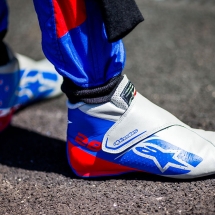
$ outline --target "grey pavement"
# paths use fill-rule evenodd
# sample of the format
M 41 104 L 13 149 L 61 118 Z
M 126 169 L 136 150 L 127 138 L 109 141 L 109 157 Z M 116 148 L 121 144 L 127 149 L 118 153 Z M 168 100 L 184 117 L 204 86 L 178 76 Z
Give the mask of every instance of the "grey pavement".
M 66 101 L 65 95 L 61 97 L 33 105 L 20 111 L 14 116 L 12 124 L 5 132 L 0 135 L 0 214 L 83 214 L 99 214 L 103 215 L 118 214 L 142 215 L 147 214 L 215 214 L 215 175 L 199 179 L 187 181 L 174 180 L 142 173 L 109 178 L 87 180 L 78 178 L 73 174 L 67 163 L 65 149 L 67 116 Z M 136 0 L 145 18 L 145 22 L 141 24 L 124 40 L 127 51 L 127 60 L 125 72 L 135 85 L 139 92 L 158 105 L 164 108 L 192 127 L 215 131 L 215 2 L 208 0 Z M 11 7 L 10 30 L 6 40 L 15 51 L 29 56 L 37 60 L 43 58 L 40 43 L 40 33 L 35 13 L 31 1 L 23 0 L 8 0 Z

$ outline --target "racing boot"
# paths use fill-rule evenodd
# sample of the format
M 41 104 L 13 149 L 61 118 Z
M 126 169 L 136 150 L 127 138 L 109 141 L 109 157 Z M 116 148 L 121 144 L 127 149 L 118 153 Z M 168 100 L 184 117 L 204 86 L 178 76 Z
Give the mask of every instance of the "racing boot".
M 214 174 L 215 170 L 215 132 L 205 131 L 192 128 L 182 122 L 174 116 L 151 102 L 138 93 L 132 83 L 124 76 L 114 93 L 109 102 L 101 104 L 87 104 L 82 102 L 75 104 L 68 103 L 68 117 L 67 148 L 68 160 L 71 167 L 75 174 L 81 177 L 94 177 L 118 175 L 130 172 L 145 172 L 173 178 L 188 179 Z
M 4 130 L 9 124 L 11 120 L 13 114 L 15 110 L 22 106 L 41 99 L 50 98 L 58 95 L 62 93 L 61 90 L 62 77 L 57 73 L 51 63 L 46 59 L 36 62 L 27 57 L 23 56 L 19 54 L 14 54 L 8 47 L 8 54 L 10 61 L 5 65 L 0 67 L 0 132 Z

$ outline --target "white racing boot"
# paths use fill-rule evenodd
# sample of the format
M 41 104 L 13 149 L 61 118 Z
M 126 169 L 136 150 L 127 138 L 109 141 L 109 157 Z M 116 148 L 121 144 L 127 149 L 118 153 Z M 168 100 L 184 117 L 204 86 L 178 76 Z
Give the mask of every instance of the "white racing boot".
M 116 175 L 134 171 L 138 171 L 151 173 L 168 177 L 185 179 L 206 176 L 215 172 L 215 132 L 210 132 L 191 128 L 185 124 L 168 112 L 157 106 L 136 92 L 135 88 L 125 75 L 112 97 L 110 102 L 95 105 L 82 103 L 78 103 L 74 105 L 68 103 L 68 140 L 67 144 L 68 160 L 73 170 L 78 176 L 85 177 L 92 177 Z
M 52 64 L 46 59 L 37 62 L 27 57 L 18 54 L 14 55 L 8 47 L 8 53 L 10 60 L 6 65 L 0 67 L 0 132 L 6 128 L 10 122 L 14 111 L 19 107 L 30 103 L 39 100 L 49 98 L 56 96 L 62 93 L 61 86 L 63 78 L 56 72 Z

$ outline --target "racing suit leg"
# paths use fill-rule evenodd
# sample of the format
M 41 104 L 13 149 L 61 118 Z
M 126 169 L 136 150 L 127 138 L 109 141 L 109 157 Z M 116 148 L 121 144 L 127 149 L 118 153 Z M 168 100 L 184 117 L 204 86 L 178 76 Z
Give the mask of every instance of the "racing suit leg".
M 96 0 L 34 0 L 34 3 L 38 18 L 42 34 L 42 47 L 46 56 L 51 62 L 59 73 L 63 76 L 70 79 L 74 84 L 80 87 L 87 88 L 95 87 L 103 85 L 112 78 L 121 74 L 124 67 L 125 59 L 125 53 L 123 44 L 121 40 L 113 43 L 108 42 L 101 12 L 98 4 Z

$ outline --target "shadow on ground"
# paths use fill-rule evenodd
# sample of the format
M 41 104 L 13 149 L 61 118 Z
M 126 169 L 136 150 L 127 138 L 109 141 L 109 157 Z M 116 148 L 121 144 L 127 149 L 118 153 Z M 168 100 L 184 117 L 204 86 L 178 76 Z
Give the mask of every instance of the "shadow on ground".
M 28 130 L 13 126 L 11 126 L 3 132 L 0 136 L 0 163 L 7 166 L 20 168 L 24 169 L 40 171 L 47 172 L 53 172 L 67 176 L 75 177 L 71 172 L 67 162 L 66 155 L 66 144 L 64 141 L 45 136 Z

